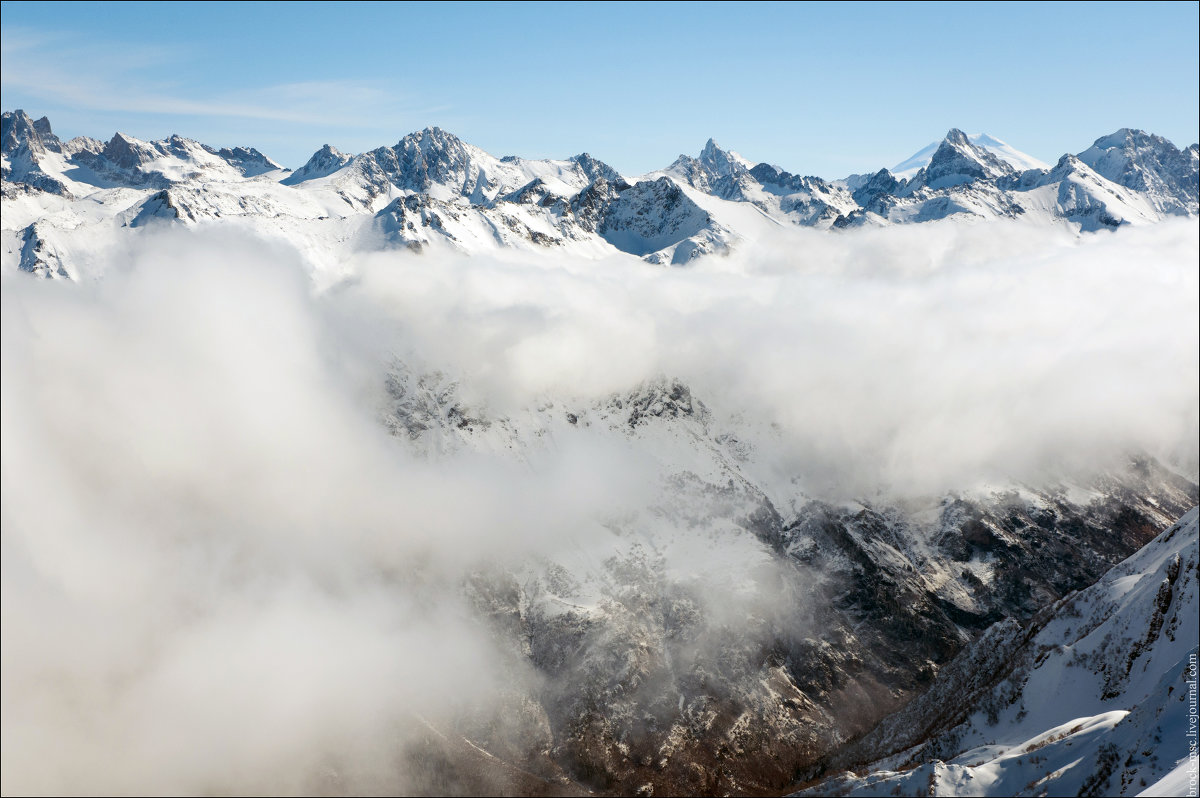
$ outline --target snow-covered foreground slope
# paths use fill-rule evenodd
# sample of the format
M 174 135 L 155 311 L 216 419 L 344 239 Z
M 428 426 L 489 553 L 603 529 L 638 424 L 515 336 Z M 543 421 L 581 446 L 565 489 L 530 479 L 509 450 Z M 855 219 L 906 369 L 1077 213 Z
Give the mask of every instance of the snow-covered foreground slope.
M 1094 585 L 1044 608 L 1026 627 L 1009 620 L 990 629 L 943 670 L 930 690 L 837 757 L 839 762 L 873 751 L 898 751 L 886 758 L 813 787 L 800 795 L 1175 795 L 1173 784 L 1189 766 L 1189 728 L 1195 729 L 1197 630 L 1200 626 L 1200 596 L 1198 592 L 1198 509 L 1194 509 Z

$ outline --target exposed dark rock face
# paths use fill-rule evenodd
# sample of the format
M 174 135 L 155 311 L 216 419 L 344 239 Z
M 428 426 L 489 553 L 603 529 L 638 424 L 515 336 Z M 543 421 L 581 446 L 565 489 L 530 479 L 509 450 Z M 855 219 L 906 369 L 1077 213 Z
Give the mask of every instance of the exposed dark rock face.
M 22 109 L 14 112 L 4 112 L 0 120 L 0 150 L 8 161 L 0 175 L 4 183 L 6 196 L 12 189 L 19 188 L 70 197 L 70 193 L 61 181 L 46 174 L 41 167 L 41 160 L 48 152 L 63 153 L 62 141 L 52 132 L 48 118 L 44 117 L 34 121 Z
M 1092 585 L 1047 605 L 1026 621 L 1006 617 L 967 646 L 944 668 L 931 688 L 866 734 L 824 757 L 801 778 L 808 788 L 797 795 L 924 795 L 936 786 L 953 794 L 977 772 L 988 772 L 990 794 L 1022 791 L 1066 795 L 1137 795 L 1174 768 L 1187 744 L 1168 739 L 1186 727 L 1183 685 L 1195 656 L 1196 582 L 1197 576 L 1196 513 L 1194 509 Z
M 882 169 L 875 174 L 861 187 L 853 192 L 853 199 L 863 207 L 868 207 L 878 197 L 894 193 L 899 185 L 899 181 L 886 169 Z
M 934 153 L 929 164 L 920 170 L 905 186 L 905 190 L 909 193 L 918 188 L 926 187 L 934 189 L 946 188 L 976 180 L 990 180 L 1015 174 L 1015 169 L 985 149 L 972 144 L 961 130 L 951 129 Z
M 575 162 L 586 176 L 591 180 L 602 178 L 614 184 L 623 182 L 621 176 L 610 166 L 586 153 L 582 153 L 570 159 Z
M 794 595 L 801 618 L 775 618 L 740 629 L 707 625 L 703 597 L 671 583 L 649 561 L 613 562 L 612 567 L 624 589 L 601 616 L 525 614 L 519 638 L 530 641 L 532 663 L 548 676 L 549 691 L 538 698 L 552 722 L 555 762 L 591 789 L 625 794 L 649 784 L 656 792 L 706 794 L 784 789 L 798 774 L 922 692 L 968 643 L 986 633 L 1008 642 L 1004 629 L 1017 629 L 1055 600 L 1087 585 L 1161 529 L 1158 511 L 1147 516 L 1147 498 L 1176 509 L 1195 499 L 1195 486 L 1175 482 L 1141 498 L 1126 493 L 1082 509 L 1062 502 L 1049 511 L 1009 499 L 989 507 L 958 500 L 946 503 L 939 546 L 925 559 L 905 560 L 903 520 L 886 511 L 847 512 L 814 503 L 780 529 L 773 508 L 746 526 L 783 549 L 782 557 L 793 562 L 778 589 Z M 923 571 L 980 554 L 993 560 L 994 576 L 985 584 L 969 570 L 960 570 L 952 588 L 934 586 Z M 816 573 L 823 577 L 815 592 L 808 588 Z

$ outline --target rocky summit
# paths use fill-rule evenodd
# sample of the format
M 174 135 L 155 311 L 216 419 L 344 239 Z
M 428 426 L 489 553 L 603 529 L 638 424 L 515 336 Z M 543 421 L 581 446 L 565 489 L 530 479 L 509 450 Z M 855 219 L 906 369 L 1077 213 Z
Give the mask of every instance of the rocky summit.
M 470 253 L 502 248 L 556 248 L 595 259 L 623 252 L 662 265 L 683 265 L 696 258 L 724 252 L 760 235 L 763 224 L 825 229 L 918 223 L 950 218 L 989 220 L 1021 218 L 1090 232 L 1198 214 L 1197 145 L 1181 149 L 1159 136 L 1128 128 L 1100 138 L 1077 155 L 1066 154 L 1052 168 L 990 136 L 969 136 L 956 128 L 891 171 L 833 179 L 798 175 L 772 164 L 755 164 L 709 139 L 697 157 L 682 155 L 667 168 L 643 176 L 625 176 L 586 152 L 560 161 L 493 156 L 434 126 L 404 136 L 396 143 L 353 156 L 326 144 L 295 172 L 285 169 L 252 147 L 216 148 L 179 136 L 149 143 L 118 132 L 106 142 L 85 137 L 60 142 L 48 121 L 17 110 L 3 114 L 4 263 L 47 277 L 78 277 L 58 254 L 81 246 L 88 235 L 113 236 L 110 226 L 159 219 L 167 223 L 210 225 L 233 219 L 282 234 L 302 225 L 324 261 L 337 261 L 339 248 L 369 249 L 443 247 Z M 403 223 L 388 222 L 400 207 L 411 209 Z M 90 211 L 81 217 L 72 204 L 82 202 Z

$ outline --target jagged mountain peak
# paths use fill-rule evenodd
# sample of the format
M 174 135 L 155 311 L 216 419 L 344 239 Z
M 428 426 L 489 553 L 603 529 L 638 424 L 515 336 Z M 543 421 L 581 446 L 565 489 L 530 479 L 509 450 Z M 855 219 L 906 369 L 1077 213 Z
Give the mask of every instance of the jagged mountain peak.
M 27 144 L 32 152 L 41 152 L 45 150 L 60 151 L 61 143 L 57 136 L 53 133 L 48 118 L 44 116 L 35 121 L 23 110 L 18 109 L 12 112 L 4 112 L 0 132 L 0 151 L 6 154 L 14 153 L 22 144 Z
M 68 197 L 70 193 L 62 181 L 45 173 L 41 167 L 47 152 L 63 153 L 63 146 L 58 137 L 53 134 L 48 120 L 45 116 L 35 121 L 23 110 L 19 109 L 13 112 L 4 112 L 0 124 L 0 147 L 4 160 L 0 173 L 6 185 L 17 181 L 28 188 Z
M 1049 173 L 1052 174 L 1068 170 L 1076 169 L 1082 166 L 1086 166 L 1078 157 L 1070 153 L 1065 153 L 1059 159 Z
M 905 190 L 909 193 L 921 188 L 942 189 L 978 180 L 986 180 L 1016 173 L 1014 167 L 983 147 L 973 144 L 968 136 L 957 128 L 952 128 L 932 153 L 927 164 L 914 175 Z
M 711 171 L 723 171 L 727 172 L 731 169 L 741 168 L 747 171 L 753 164 L 735 152 L 725 149 L 710 137 L 696 157 L 681 153 L 666 171 L 670 171 L 680 167 L 687 168 L 699 165 Z
M 1090 158 L 1085 156 L 1109 152 L 1120 152 L 1129 157 L 1144 156 L 1148 153 L 1157 153 L 1173 156 L 1177 153 L 1186 152 L 1192 148 L 1179 149 L 1169 140 L 1159 135 L 1133 128 L 1122 128 L 1112 133 L 1098 138 L 1089 149 L 1080 154 L 1080 158 L 1086 162 Z
M 436 126 L 428 126 L 418 131 L 415 131 L 403 137 L 392 149 L 398 154 L 404 151 L 418 153 L 425 157 L 448 158 L 446 157 L 465 158 L 486 154 L 482 151 L 468 144 L 456 135 Z
M 284 185 L 294 185 L 307 181 L 329 176 L 343 168 L 353 160 L 354 156 L 342 152 L 330 144 L 326 143 L 310 157 L 307 162 L 281 181 Z
M 147 141 L 117 130 L 105 144 L 105 152 L 110 157 L 119 153 L 132 153 L 146 155 L 155 148 L 155 142 Z M 159 142 L 164 148 L 169 145 L 181 145 L 186 141 L 176 134 Z
M 460 140 L 457 136 L 436 125 L 428 125 L 419 131 L 415 131 L 413 135 L 435 138 L 446 138 Z
M 724 245 L 766 218 L 772 222 L 818 228 L 923 222 L 959 215 L 986 219 L 1028 217 L 1069 220 L 1087 230 L 1157 221 L 1167 215 L 1196 215 L 1197 146 L 1180 151 L 1165 139 L 1129 127 L 1100 138 L 1088 152 L 1061 160 L 1055 168 L 1026 168 L 1002 140 L 953 128 L 930 148 L 913 178 L 884 169 L 834 182 L 792 173 L 766 163 L 754 165 L 709 137 L 696 157 L 684 155 L 637 190 L 613 168 L 586 152 L 561 160 L 496 157 L 434 124 L 412 132 L 394 144 L 351 156 L 326 143 L 302 167 L 287 175 L 265 155 L 250 147 L 217 149 L 177 134 L 152 142 L 118 131 L 106 142 L 82 138 L 60 143 L 45 117 L 35 121 L 23 109 L 4 113 L 4 185 L 9 194 L 42 192 L 74 197 L 118 187 L 160 191 L 189 184 L 226 185 L 229 197 L 217 200 L 176 192 L 181 205 L 218 206 L 219 214 L 200 208 L 191 219 L 300 207 L 302 218 L 326 218 L 315 206 L 334 202 L 330 213 L 376 213 L 399 195 L 422 194 L 445 205 L 438 218 L 471 217 L 471 229 L 462 228 L 460 247 L 509 246 L 514 235 L 533 242 L 577 243 L 607 236 L 625 251 L 675 261 L 680 238 Z M 317 180 L 311 187 L 329 194 L 272 196 L 260 205 L 246 200 L 242 178 L 261 178 L 290 187 Z M 634 207 L 660 220 L 687 218 L 688 224 L 666 224 L 662 239 L 656 223 L 628 242 L 616 235 L 619 215 Z M 677 212 L 678 194 L 657 183 L 659 178 L 670 180 L 712 217 Z M 696 191 L 726 202 L 710 206 Z M 600 230 L 609 215 L 614 223 Z
M 1112 133 L 1094 140 L 1093 146 L 1102 149 L 1109 149 L 1115 147 L 1129 147 L 1144 146 L 1148 144 L 1159 146 L 1168 146 L 1175 147 L 1168 140 L 1160 136 L 1146 132 L 1140 129 L 1124 127 L 1117 130 Z
M 987 163 L 991 154 L 972 143 L 970 139 L 962 130 L 952 127 L 941 141 L 931 157 L 929 166 L 933 166 L 939 162 L 954 158 L 965 157 L 981 163 Z
M 947 133 L 943 140 L 944 143 L 954 146 L 969 146 L 970 142 L 967 135 L 961 130 L 957 128 L 951 128 Z
M 91 185 L 105 189 L 114 185 L 160 189 L 177 182 L 203 175 L 207 178 L 229 179 L 248 178 L 279 170 L 281 166 L 254 148 L 241 146 L 218 149 L 178 134 L 156 141 L 146 141 L 121 131 L 114 133 L 107 142 L 79 136 L 64 144 L 53 133 L 48 119 L 44 117 L 32 123 L 22 112 L 5 116 L 5 147 L 27 145 L 30 154 L 29 158 L 13 153 L 13 174 L 24 173 L 22 181 L 59 194 L 67 191 L 67 185 Z M 69 178 L 69 183 L 42 173 L 42 155 L 47 149 L 65 156 L 73 167 L 84 167 L 64 173 L 62 164 L 52 165 L 51 170 Z
M 931 163 L 951 156 L 952 153 L 964 154 L 971 158 L 980 162 L 990 164 L 993 160 L 1003 164 L 998 158 L 984 148 L 972 142 L 970 137 L 961 130 L 956 128 L 951 128 L 934 152 L 931 159 Z
M 710 137 L 697 158 L 682 154 L 663 172 L 696 189 L 726 199 L 746 200 L 745 187 L 755 182 L 750 175 L 751 162 L 736 153 L 723 148 Z
M 3 111 L 2 118 L 5 130 L 14 129 L 23 129 L 34 130 L 34 121 L 30 115 L 22 109 L 16 109 L 12 111 Z
M 468 146 L 460 137 L 438 126 L 427 126 L 420 130 L 410 133 L 402 138 L 395 149 L 399 149 L 403 146 L 415 146 L 426 152 L 432 150 L 450 148 L 458 148 Z
M 1163 137 L 1133 128 L 1122 128 L 1109 135 L 1098 138 L 1091 147 L 1078 155 L 1079 159 L 1110 181 L 1145 194 L 1159 211 L 1196 214 L 1200 198 L 1196 151 L 1190 148 L 1181 151 L 1171 142 Z
M 380 148 L 368 154 L 398 188 L 404 190 L 427 191 L 437 186 L 479 201 L 494 194 L 495 184 L 488 174 L 500 164 L 499 160 L 439 127 L 430 126 L 404 136 L 393 148 Z
M 54 136 L 51 127 L 50 122 L 47 116 L 43 116 L 33 122 L 34 130 L 38 132 L 38 134 L 44 137 Z
M 239 169 L 246 178 L 283 169 L 282 165 L 252 147 L 237 146 L 232 148 L 221 148 L 215 153 L 221 158 L 235 168 Z
M 897 189 L 899 182 L 889 170 L 881 169 L 872 175 L 852 193 L 854 199 L 862 208 L 868 208 L 877 197 L 888 195 L 892 193 Z
M 31 119 L 23 110 L 19 109 L 11 112 L 4 112 L 0 125 L 0 151 L 6 154 L 14 151 L 25 141 L 29 139 L 31 133 L 36 133 Z
M 719 177 L 748 171 L 753 164 L 735 152 L 721 147 L 713 138 L 709 138 L 699 156 L 699 161 L 715 171 Z
M 730 232 L 714 224 L 710 215 L 689 198 L 677 182 L 664 175 L 656 179 L 640 181 L 613 198 L 613 187 L 598 179 L 592 186 L 604 193 L 605 212 L 596 232 L 620 250 L 641 256 L 654 263 L 681 265 L 698 256 L 727 248 Z
M 700 159 L 719 157 L 727 153 L 711 136 L 706 142 L 700 154 Z
M 602 178 L 611 183 L 621 183 L 621 176 L 613 167 L 585 152 L 572 157 L 570 161 L 574 162 L 589 179 L 593 180 Z
M 444 202 L 468 201 L 472 205 L 489 205 L 502 199 L 530 199 L 531 194 L 522 190 L 541 185 L 546 196 L 570 197 L 599 177 L 620 185 L 624 182 L 616 170 L 586 152 L 564 160 L 530 159 L 514 155 L 497 157 L 438 126 L 428 126 L 403 136 L 394 146 L 383 146 L 350 158 L 328 145 L 315 153 L 305 165 L 281 181 L 286 185 L 297 185 L 314 179 L 328 177 L 336 183 L 338 194 L 354 205 L 372 208 L 376 198 L 398 191 L 422 193 Z
M 106 143 L 102 155 L 113 164 L 124 169 L 135 169 L 154 159 L 157 155 L 152 146 L 146 142 L 118 131 Z
M 988 152 L 1012 166 L 1016 171 L 1021 172 L 1031 169 L 1050 169 L 1049 164 L 1016 149 L 1004 141 L 986 133 L 966 134 L 960 129 L 952 128 L 942 140 L 931 143 L 900 163 L 895 165 L 890 171 L 894 176 L 901 179 L 912 178 L 922 168 L 928 165 L 934 154 L 943 144 L 949 143 L 952 148 L 964 149 L 970 145 Z
M 141 140 L 135 137 L 125 134 L 120 131 L 116 131 L 110 139 L 108 143 L 118 146 L 125 145 L 130 145 L 136 143 L 141 143 Z

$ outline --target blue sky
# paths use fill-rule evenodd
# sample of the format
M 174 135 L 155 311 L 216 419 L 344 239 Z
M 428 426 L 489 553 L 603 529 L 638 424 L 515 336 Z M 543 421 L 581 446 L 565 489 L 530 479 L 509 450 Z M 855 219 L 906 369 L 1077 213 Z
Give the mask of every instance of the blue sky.
M 631 4 L 109 3 L 2 3 L 2 105 L 49 117 L 59 135 L 107 138 L 117 129 L 145 139 L 177 133 L 218 146 L 250 144 L 294 169 L 325 142 L 352 153 L 395 142 L 405 133 L 436 123 L 494 154 L 560 158 L 585 150 L 631 175 L 668 165 L 680 152 L 698 153 L 708 136 L 752 159 L 831 178 L 893 165 L 954 127 L 991 134 L 1045 161 L 1086 148 L 1095 138 L 1121 127 L 1147 128 L 1183 146 L 1198 139 L 1200 51 L 1198 3 Z

